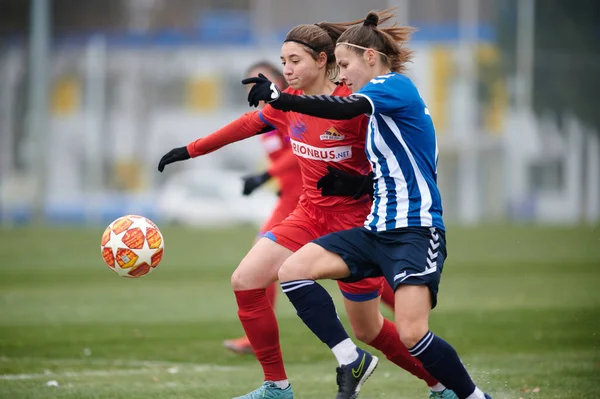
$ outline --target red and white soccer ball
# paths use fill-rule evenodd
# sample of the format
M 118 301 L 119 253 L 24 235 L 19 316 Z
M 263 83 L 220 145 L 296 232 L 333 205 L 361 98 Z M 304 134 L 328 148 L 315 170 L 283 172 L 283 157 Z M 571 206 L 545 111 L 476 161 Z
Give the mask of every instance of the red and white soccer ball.
M 112 222 L 103 233 L 101 243 L 101 252 L 104 260 L 110 269 L 122 277 L 135 278 L 143 276 L 149 273 L 158 266 L 162 258 L 164 249 L 164 242 L 162 234 L 156 225 L 144 216 L 128 215 L 119 218 Z

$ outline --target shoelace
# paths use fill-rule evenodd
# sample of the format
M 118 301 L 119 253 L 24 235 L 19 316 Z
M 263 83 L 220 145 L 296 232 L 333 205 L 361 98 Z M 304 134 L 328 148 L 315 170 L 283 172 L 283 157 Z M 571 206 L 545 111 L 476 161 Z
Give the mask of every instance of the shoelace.
M 270 384 L 267 383 L 269 382 L 264 382 L 260 387 L 255 390 L 249 393 L 252 394 L 256 393 L 256 394 L 260 393 L 260 391 L 267 386 L 267 388 Z

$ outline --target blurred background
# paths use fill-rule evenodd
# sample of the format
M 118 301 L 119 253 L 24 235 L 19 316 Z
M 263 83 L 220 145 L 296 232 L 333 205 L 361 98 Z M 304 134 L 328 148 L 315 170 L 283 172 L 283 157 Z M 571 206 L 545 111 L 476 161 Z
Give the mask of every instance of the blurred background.
M 224 350 L 222 341 L 242 335 L 230 278 L 275 202 L 277 187 L 270 184 L 243 198 L 241 175 L 264 171 L 268 159 L 257 136 L 205 156 L 171 165 L 161 174 L 156 167 L 163 153 L 210 133 L 248 111 L 245 88 L 239 83 L 250 63 L 265 59 L 279 65 L 280 45 L 287 31 L 296 24 L 364 18 L 369 10 L 396 6 L 399 22 L 418 28 L 411 45 L 417 54 L 409 70 L 429 108 L 437 130 L 440 153 L 438 172 L 450 242 L 438 304 L 431 318 L 431 329 L 454 345 L 477 382 L 496 399 L 575 399 L 596 397 L 600 386 L 600 83 L 600 1 L 583 0 L 0 0 L 0 398 L 110 399 L 231 398 L 256 388 L 263 375 L 253 356 L 239 356 Z M 140 279 L 122 279 L 105 267 L 98 248 L 103 230 L 110 221 L 129 213 L 146 215 L 160 226 L 166 242 L 165 255 L 157 271 Z M 276 309 L 286 367 L 299 398 L 325 398 L 335 392 L 334 359 L 302 323 L 283 294 Z M 370 399 L 414 399 L 428 395 L 424 384 L 385 361 L 363 392 Z M 344 324 L 349 325 L 335 281 L 326 282 Z
M 600 215 L 600 116 L 598 111 L 600 80 L 598 2 L 583 0 L 327 0 L 175 0 L 0 0 L 0 223 L 7 225 L 36 222 L 91 224 L 108 222 L 125 213 L 140 213 L 154 219 L 200 225 L 240 221 L 258 223 L 266 217 L 274 201 L 275 188 L 242 198 L 239 175 L 260 170 L 267 162 L 256 137 L 204 157 L 174 165 L 161 175 L 155 168 L 163 153 L 210 133 L 249 110 L 241 80 L 248 65 L 263 58 L 278 64 L 280 45 L 287 31 L 296 24 L 323 21 L 343 21 L 364 17 L 369 10 L 397 6 L 398 21 L 418 28 L 412 44 L 417 54 L 408 74 L 415 80 L 434 118 L 440 147 L 439 178 L 447 221 L 463 224 L 504 221 L 573 224 L 598 222 Z

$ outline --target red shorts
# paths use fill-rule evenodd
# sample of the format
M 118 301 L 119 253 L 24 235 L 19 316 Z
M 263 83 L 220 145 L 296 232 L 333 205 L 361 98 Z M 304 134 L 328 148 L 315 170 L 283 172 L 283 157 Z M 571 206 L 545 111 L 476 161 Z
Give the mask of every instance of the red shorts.
M 333 232 L 362 226 L 370 209 L 366 204 L 357 205 L 357 209 L 338 212 L 316 207 L 302 197 L 297 206 L 286 219 L 272 227 L 264 236 L 289 249 L 294 252 L 313 240 L 320 237 Z M 338 281 L 338 286 L 346 298 L 356 302 L 366 301 L 380 296 L 383 290 L 383 285 L 386 280 L 382 277 L 362 279 L 358 282 L 346 283 Z

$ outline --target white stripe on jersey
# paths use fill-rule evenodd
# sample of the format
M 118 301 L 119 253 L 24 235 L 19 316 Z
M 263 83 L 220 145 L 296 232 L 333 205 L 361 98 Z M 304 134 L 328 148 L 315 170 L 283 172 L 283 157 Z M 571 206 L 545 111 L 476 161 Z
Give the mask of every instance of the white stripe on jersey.
M 407 184 L 398 162 L 394 156 L 388 157 L 385 153 L 392 154 L 392 150 L 386 144 L 381 134 L 374 133 L 379 132 L 377 119 L 372 116 L 370 122 L 373 127 L 369 133 L 373 134 L 374 138 L 369 134 L 367 136 L 367 143 L 366 147 L 369 159 L 375 160 L 379 157 L 374 153 L 372 140 L 374 140 L 375 147 L 386 159 L 390 174 L 394 181 L 396 188 L 396 194 L 393 198 L 397 199 L 408 196 Z M 373 221 L 375 214 L 379 216 L 376 228 L 377 231 L 386 230 L 385 224 L 387 216 L 387 208 L 388 204 L 387 189 L 381 168 L 380 162 L 372 162 L 374 169 L 374 177 L 377 182 L 377 191 L 375 195 L 381 198 L 377 207 L 377 201 L 373 201 L 371 212 L 364 223 L 367 228 Z M 408 201 L 403 201 L 396 205 L 397 212 L 396 219 L 396 225 L 399 227 L 408 225 Z
M 378 125 L 378 121 L 375 116 L 371 116 L 369 133 L 367 139 L 367 153 L 374 166 L 374 173 L 377 183 L 375 196 L 379 198 L 379 203 L 373 202 L 371 212 L 365 222 L 365 226 L 369 228 L 376 215 L 378 216 L 376 231 L 383 231 L 388 229 L 408 226 L 408 216 L 410 204 L 407 182 L 403 172 L 394 153 L 384 140 Z M 429 210 L 433 204 L 432 196 L 426 181 L 401 133 L 399 128 L 392 118 L 379 114 L 391 132 L 402 146 L 410 162 L 421 198 L 419 213 L 421 226 L 433 226 L 433 218 Z M 393 178 L 395 185 L 396 193 L 394 197 L 396 201 L 396 209 L 395 226 L 386 227 L 388 200 L 387 196 L 388 192 L 385 182 L 385 177 Z M 389 174 L 384 175 L 380 165 L 375 150 L 382 154 L 389 169 Z
M 408 156 L 416 177 L 417 183 L 421 196 L 421 207 L 420 209 L 421 225 L 426 226 L 432 226 L 433 220 L 432 216 L 429 210 L 433 204 L 432 201 L 432 197 L 428 185 L 411 152 L 403 138 L 399 128 L 392 118 L 384 115 L 380 115 L 400 142 Z M 405 197 L 399 197 L 406 200 L 408 210 L 408 195 Z

